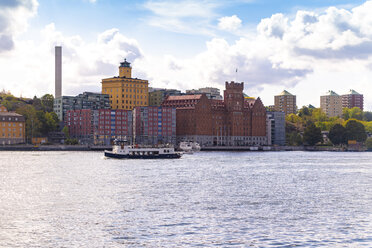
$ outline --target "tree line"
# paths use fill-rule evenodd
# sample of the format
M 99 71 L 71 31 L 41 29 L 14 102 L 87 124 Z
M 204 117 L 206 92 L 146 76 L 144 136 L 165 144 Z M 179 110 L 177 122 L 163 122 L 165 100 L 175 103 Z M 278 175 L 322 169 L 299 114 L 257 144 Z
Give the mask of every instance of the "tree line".
M 58 117 L 53 111 L 54 96 L 50 94 L 46 94 L 39 98 L 35 96 L 33 99 L 21 98 L 13 96 L 10 92 L 6 92 L 2 91 L 4 92 L 0 92 L 0 104 L 6 107 L 9 111 L 13 111 L 24 116 L 26 124 L 26 141 L 30 143 L 32 137 L 43 137 L 47 136 L 49 132 L 55 131 L 58 129 L 59 121 Z
M 288 145 L 310 145 L 312 146 L 320 142 L 323 142 L 322 131 L 329 131 L 328 139 L 332 142 L 326 145 L 344 145 L 348 144 L 348 141 L 365 142 L 367 138 L 367 132 L 372 133 L 372 112 L 362 111 L 356 107 L 351 109 L 347 108 L 344 108 L 342 117 L 329 117 L 319 108 L 311 108 L 304 106 L 299 110 L 297 114 L 291 114 L 286 116 L 286 140 Z M 368 141 L 367 144 L 372 143 L 372 141 Z

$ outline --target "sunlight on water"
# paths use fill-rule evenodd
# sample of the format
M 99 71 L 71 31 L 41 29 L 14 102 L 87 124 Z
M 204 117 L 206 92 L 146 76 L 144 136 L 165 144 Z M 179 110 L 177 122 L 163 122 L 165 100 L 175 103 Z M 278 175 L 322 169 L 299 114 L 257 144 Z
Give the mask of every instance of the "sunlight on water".
M 105 159 L 100 152 L 0 152 L 0 247 L 177 247 L 188 246 L 211 247 L 306 247 L 313 246 L 336 247 L 372 247 L 371 207 L 372 203 L 372 153 L 286 152 L 241 152 L 230 153 L 220 152 L 198 153 L 175 160 L 123 160 Z

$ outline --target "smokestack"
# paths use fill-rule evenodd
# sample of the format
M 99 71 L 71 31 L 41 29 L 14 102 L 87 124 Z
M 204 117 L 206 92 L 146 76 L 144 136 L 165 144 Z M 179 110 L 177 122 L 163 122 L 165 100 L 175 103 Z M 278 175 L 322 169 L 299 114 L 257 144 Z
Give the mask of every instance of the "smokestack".
M 60 46 L 56 46 L 55 49 L 55 98 L 61 97 L 62 87 L 62 47 Z

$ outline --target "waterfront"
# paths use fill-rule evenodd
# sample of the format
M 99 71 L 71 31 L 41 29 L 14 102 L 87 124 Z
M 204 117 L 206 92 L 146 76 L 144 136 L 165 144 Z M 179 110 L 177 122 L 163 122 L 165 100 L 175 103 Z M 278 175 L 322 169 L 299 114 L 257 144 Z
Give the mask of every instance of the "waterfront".
M 0 152 L 0 247 L 171 247 L 194 246 L 204 247 L 221 246 L 284 247 L 288 246 L 361 247 L 372 247 L 371 207 L 372 203 L 372 153 L 290 152 L 204 152 L 185 156 L 178 160 L 153 160 L 149 161 L 104 159 L 102 152 Z

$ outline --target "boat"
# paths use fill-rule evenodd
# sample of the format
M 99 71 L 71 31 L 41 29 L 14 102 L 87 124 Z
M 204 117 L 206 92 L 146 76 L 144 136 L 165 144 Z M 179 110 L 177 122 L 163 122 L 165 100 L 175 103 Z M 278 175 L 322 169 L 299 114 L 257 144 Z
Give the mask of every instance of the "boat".
M 174 148 L 170 146 L 156 147 L 149 147 L 143 146 L 139 147 L 138 145 L 132 146 L 134 145 L 128 145 L 126 141 L 115 140 L 113 146 L 112 151 L 104 150 L 104 156 L 109 158 L 124 159 L 176 159 L 181 157 L 183 153 L 175 152 Z
M 182 141 L 184 142 L 180 142 L 179 147 L 179 149 L 183 151 L 185 153 L 192 153 L 198 151 L 202 150 L 201 149 L 200 145 L 196 142 L 192 142 Z

